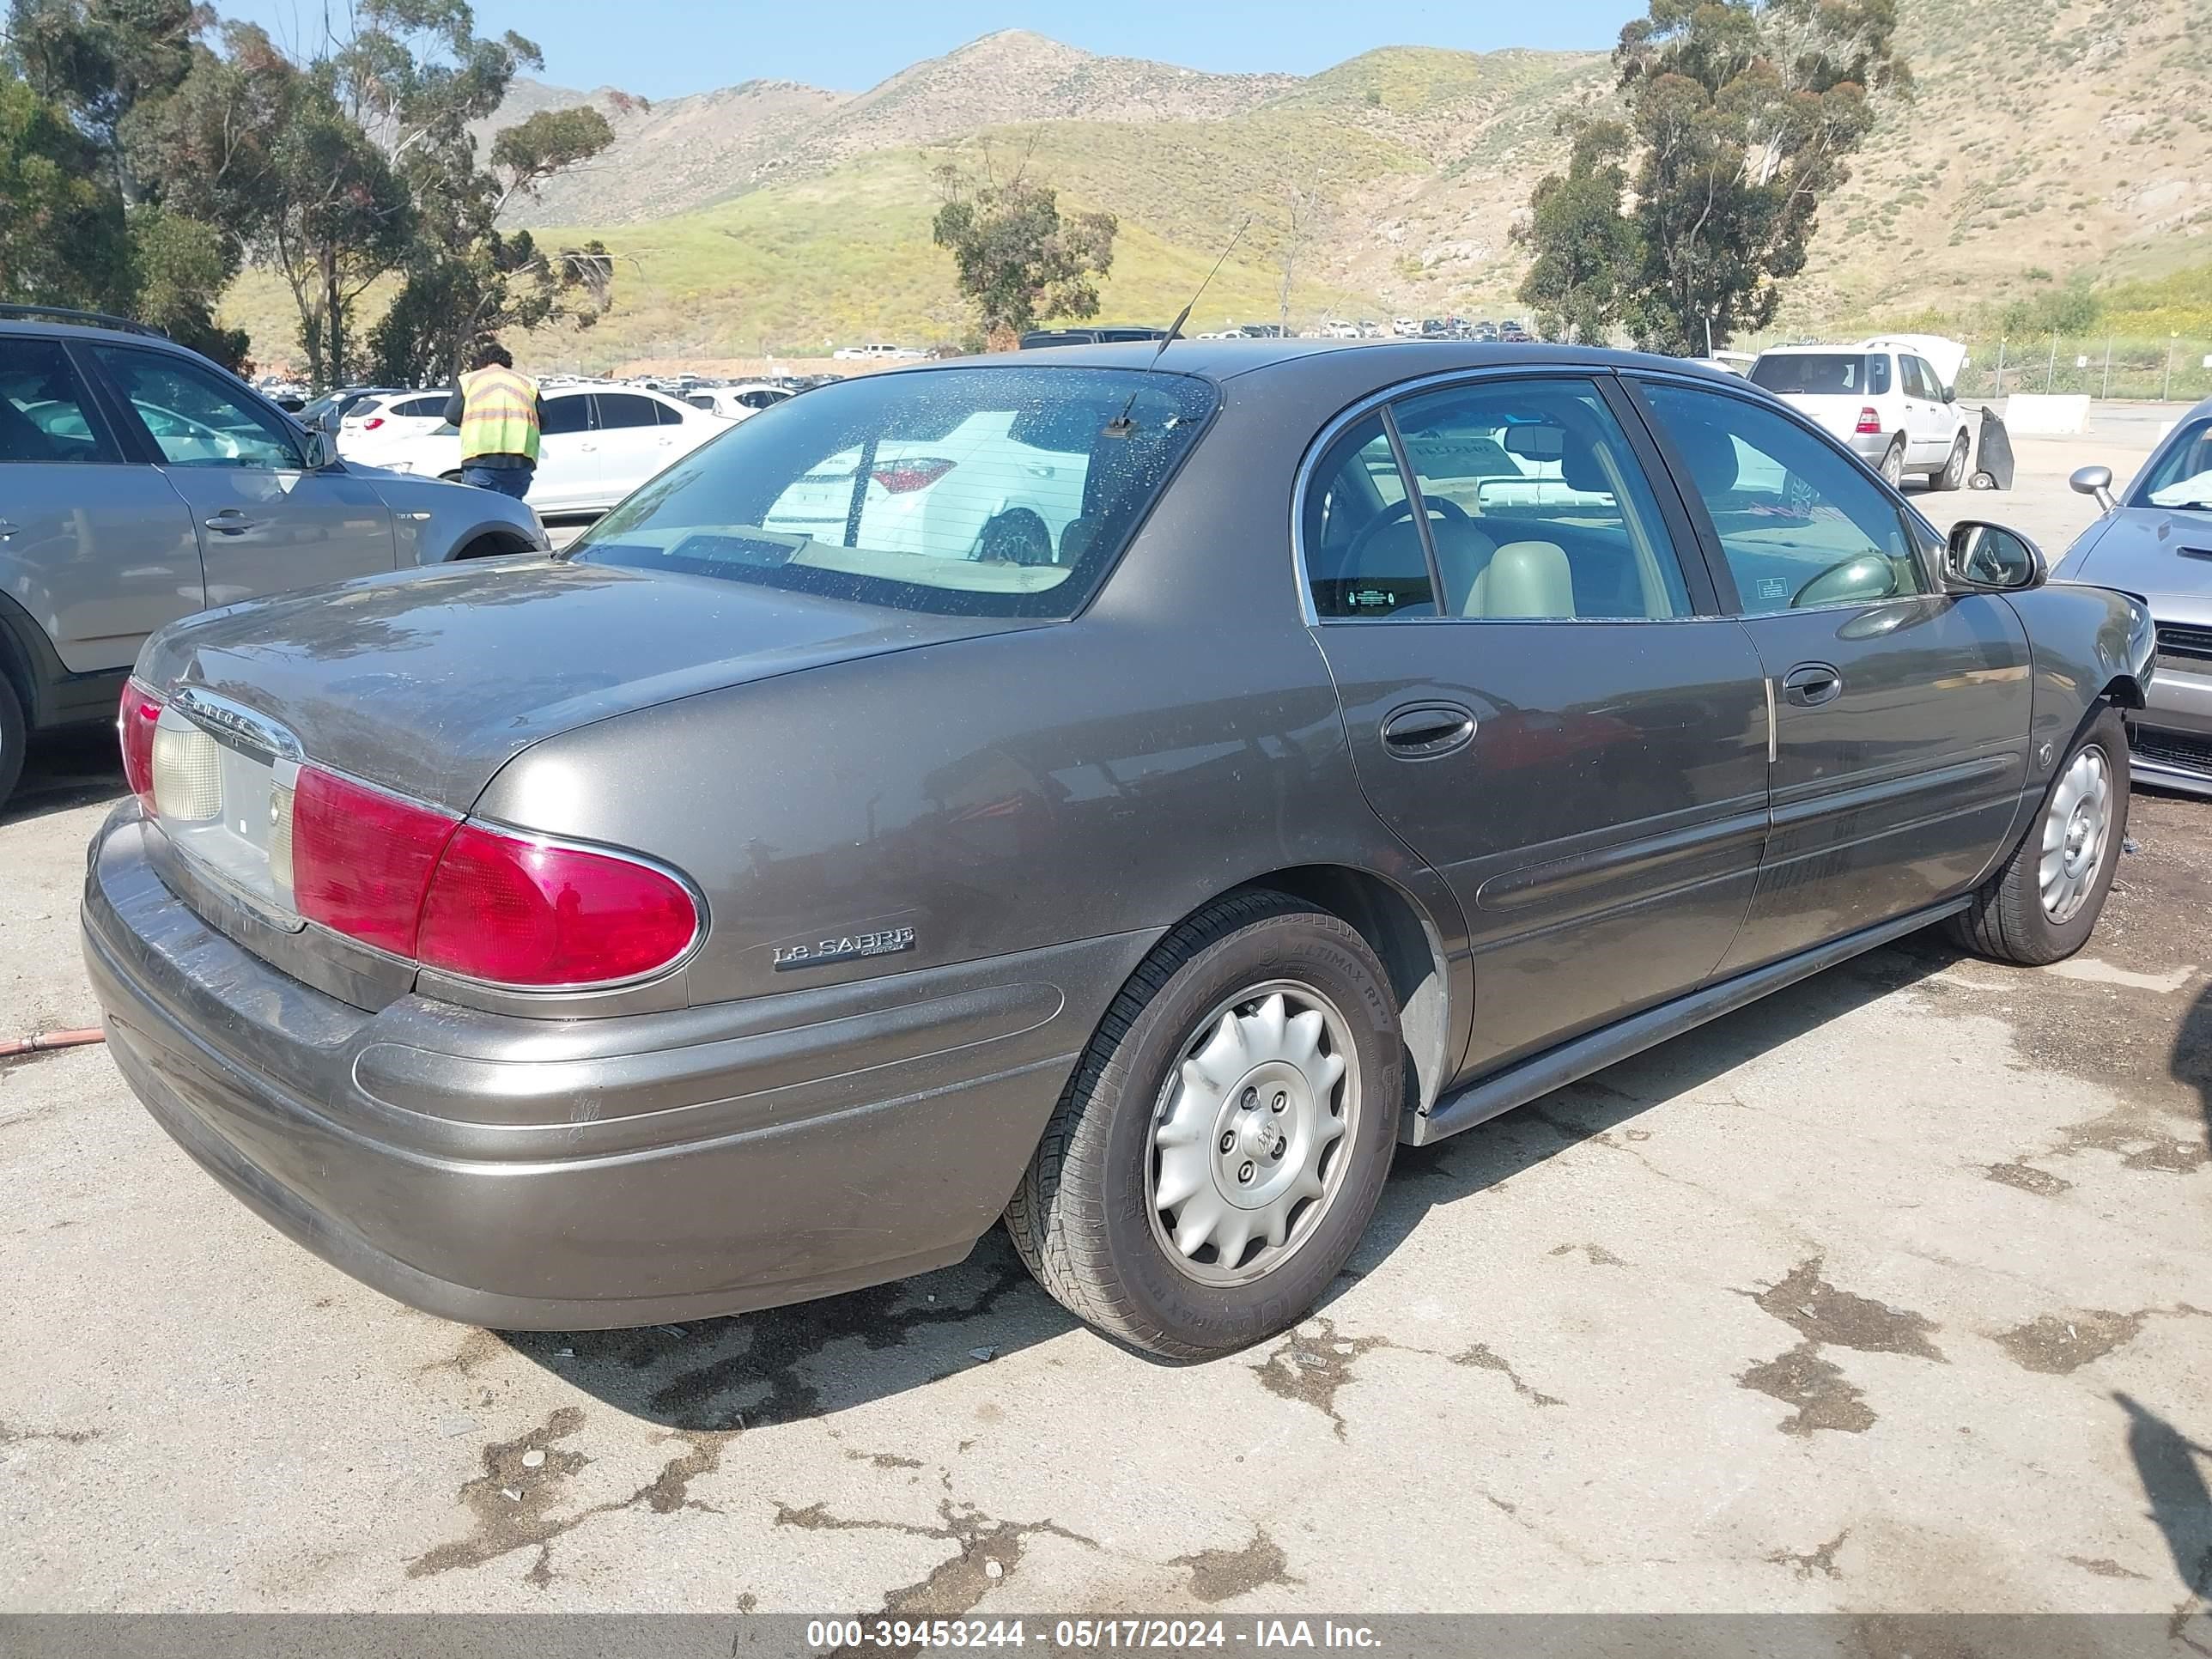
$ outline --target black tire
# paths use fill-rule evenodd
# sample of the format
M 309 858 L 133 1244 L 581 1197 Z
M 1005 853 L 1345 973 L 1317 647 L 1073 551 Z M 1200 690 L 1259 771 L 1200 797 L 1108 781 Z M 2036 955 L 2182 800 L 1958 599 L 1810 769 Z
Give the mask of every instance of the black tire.
M 2044 965 L 2079 951 L 2090 937 L 2110 890 L 2126 834 L 2130 796 L 2127 735 L 2120 712 L 2107 705 L 2083 726 L 2058 766 L 2055 778 L 2025 836 L 2008 859 L 1974 895 L 1972 906 L 1948 924 L 1953 939 L 1966 948 L 1991 960 L 2022 965 Z M 2064 804 L 2064 792 L 2078 760 L 2093 750 L 2102 756 L 2111 799 L 2098 863 L 2075 909 L 2055 917 L 2045 902 L 2042 877 L 2047 833 Z M 2073 815 L 2069 812 L 2057 830 L 2062 844 Z
M 11 683 L 4 673 L 0 673 L 0 809 L 3 809 L 21 775 L 24 762 L 27 739 L 27 724 L 22 705 Z
M 1970 443 L 1966 434 L 1962 431 L 1956 437 L 1946 465 L 1933 479 L 1932 486 L 1936 490 L 1955 491 L 1963 487 L 1966 477 L 1970 457 Z
M 1901 489 L 1905 473 L 1905 441 L 1901 434 L 1893 443 L 1883 457 L 1878 470 L 1882 478 L 1894 489 Z
M 1366 1229 L 1395 1153 L 1404 1073 L 1397 1009 L 1383 968 L 1363 937 L 1346 922 L 1281 893 L 1258 890 L 1218 901 L 1170 932 L 1117 994 L 1063 1095 L 1005 1216 L 1015 1248 L 1044 1288 L 1081 1319 L 1133 1346 L 1164 1357 L 1196 1359 L 1234 1352 L 1291 1327 L 1321 1298 Z M 1152 1206 L 1156 1116 L 1190 1044 L 1239 994 L 1282 981 L 1321 992 L 1340 1016 L 1349 1038 L 1346 1074 L 1358 1093 L 1342 1093 L 1337 1112 L 1356 1097 L 1351 1126 L 1330 1145 L 1330 1197 L 1304 1200 L 1321 1208 L 1296 1219 L 1276 1265 L 1245 1284 L 1200 1283 L 1155 1230 Z M 1258 1239 L 1241 1260 L 1256 1265 L 1270 1248 Z
M 441 481 L 459 484 L 464 481 L 462 471 L 456 470 L 439 474 Z

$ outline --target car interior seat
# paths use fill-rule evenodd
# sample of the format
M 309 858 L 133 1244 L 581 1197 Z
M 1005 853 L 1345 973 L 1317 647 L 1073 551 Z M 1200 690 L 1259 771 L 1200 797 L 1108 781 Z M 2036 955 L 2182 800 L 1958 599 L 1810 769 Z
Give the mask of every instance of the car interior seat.
M 0 397 L 0 462 L 25 463 L 46 462 L 58 459 L 56 443 L 6 397 Z
M 1576 615 L 1571 568 L 1565 551 L 1555 542 L 1524 538 L 1498 547 L 1473 583 L 1461 614 L 1467 617 L 1495 619 L 1573 618 Z

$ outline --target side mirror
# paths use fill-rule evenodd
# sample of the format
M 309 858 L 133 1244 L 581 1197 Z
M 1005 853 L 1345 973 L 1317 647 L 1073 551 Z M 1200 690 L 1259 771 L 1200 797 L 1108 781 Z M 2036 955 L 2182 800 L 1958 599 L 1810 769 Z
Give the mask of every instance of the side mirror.
M 1955 404 L 1957 400 L 1957 393 L 1955 385 L 1946 384 L 1942 389 L 1942 399 L 1947 405 Z
M 2075 492 L 2090 495 L 2096 499 L 2102 511 L 2108 513 L 2115 509 L 2118 504 L 2111 489 L 2112 476 L 2110 467 L 2103 465 L 2091 465 L 2080 468 L 2070 475 L 2069 486 Z
M 2041 586 L 2047 580 L 2048 567 L 2042 551 L 2030 538 L 2010 528 L 1984 521 L 1963 520 L 1952 526 L 1944 554 L 1945 583 L 1955 591 L 1975 592 L 2023 591 Z
M 325 429 L 319 425 L 306 429 L 305 457 L 305 470 L 312 472 L 322 471 L 332 465 L 336 459 L 330 436 Z

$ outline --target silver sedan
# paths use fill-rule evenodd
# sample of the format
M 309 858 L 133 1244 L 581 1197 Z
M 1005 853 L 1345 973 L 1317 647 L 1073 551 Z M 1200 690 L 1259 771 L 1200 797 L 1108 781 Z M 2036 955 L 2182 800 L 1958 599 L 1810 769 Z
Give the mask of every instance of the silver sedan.
M 2073 489 L 2099 499 L 2105 514 L 2077 538 L 2053 573 L 2056 578 L 2123 589 L 2147 599 L 2156 624 L 2156 669 L 2145 708 L 2131 718 L 2133 770 L 2139 780 L 2194 793 L 2212 796 L 2212 399 L 2207 399 L 2175 424 L 2122 495 L 2115 495 L 2109 467 L 2087 466 L 2072 474 Z

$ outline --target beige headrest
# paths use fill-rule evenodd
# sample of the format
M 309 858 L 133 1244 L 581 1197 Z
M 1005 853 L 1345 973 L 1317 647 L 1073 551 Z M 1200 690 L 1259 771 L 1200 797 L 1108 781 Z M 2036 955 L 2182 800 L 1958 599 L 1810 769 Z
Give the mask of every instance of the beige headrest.
M 1555 543 L 1523 539 L 1499 546 L 1472 586 L 1463 616 L 1495 619 L 1571 618 L 1576 615 L 1571 568 L 1565 551 Z

